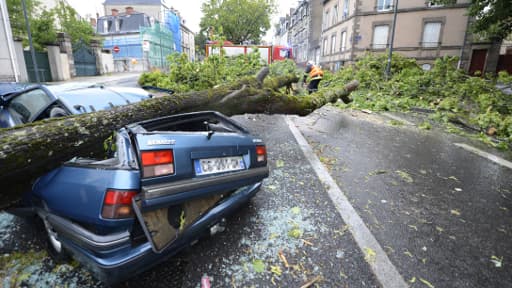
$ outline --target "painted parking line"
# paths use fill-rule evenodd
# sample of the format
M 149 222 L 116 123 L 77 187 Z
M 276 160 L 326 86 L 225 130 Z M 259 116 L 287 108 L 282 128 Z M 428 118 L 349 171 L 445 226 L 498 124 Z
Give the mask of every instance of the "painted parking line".
M 455 146 L 462 148 L 468 151 L 478 155 L 498 164 L 506 167 L 512 169 L 512 162 L 506 160 L 497 156 L 481 150 L 469 145 L 462 143 L 454 143 Z
M 378 280 L 384 288 L 393 288 L 408 287 L 403 278 L 398 272 L 396 268 L 391 262 L 382 248 L 368 228 L 350 203 L 347 198 L 322 164 L 298 129 L 289 117 L 285 116 L 285 120 L 303 152 L 306 158 L 310 163 L 321 181 L 325 186 L 329 196 L 333 202 L 338 212 L 346 224 L 351 228 L 350 230 L 356 242 L 363 254 L 368 255 L 369 251 L 375 252 L 375 258 L 368 262 L 373 272 Z

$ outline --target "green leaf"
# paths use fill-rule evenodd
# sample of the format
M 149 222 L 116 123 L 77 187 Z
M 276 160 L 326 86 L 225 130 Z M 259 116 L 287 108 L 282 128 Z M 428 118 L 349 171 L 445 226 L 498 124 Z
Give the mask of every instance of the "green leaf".
M 265 263 L 262 260 L 258 259 L 254 259 L 252 263 L 254 271 L 257 273 L 263 273 L 265 271 L 266 267 Z

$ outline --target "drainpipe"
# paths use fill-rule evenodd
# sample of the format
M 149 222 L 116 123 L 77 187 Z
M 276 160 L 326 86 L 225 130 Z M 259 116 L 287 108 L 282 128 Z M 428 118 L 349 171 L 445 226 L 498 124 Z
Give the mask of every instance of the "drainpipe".
M 466 48 L 466 44 L 468 33 L 469 26 L 470 22 L 470 17 L 472 17 L 468 15 L 467 21 L 466 28 L 464 35 L 463 41 L 459 56 L 459 60 L 457 65 L 457 69 L 461 69 L 462 64 L 462 60 L 465 48 Z
M 19 73 L 17 65 L 17 58 L 13 47 L 11 29 L 7 11 L 7 7 L 6 2 L 5 0 L 1 0 L 0 4 L 1 6 L 1 12 L 2 14 L 4 31 L 7 39 L 7 44 L 9 52 L 11 63 L 15 78 L 15 82 L 19 82 Z
M 392 58 L 393 47 L 394 41 L 395 32 L 397 15 L 398 4 L 398 0 L 395 0 L 393 16 L 392 31 L 390 42 L 390 45 L 388 58 L 385 75 L 386 75 L 386 80 L 388 80 L 390 76 L 390 73 Z

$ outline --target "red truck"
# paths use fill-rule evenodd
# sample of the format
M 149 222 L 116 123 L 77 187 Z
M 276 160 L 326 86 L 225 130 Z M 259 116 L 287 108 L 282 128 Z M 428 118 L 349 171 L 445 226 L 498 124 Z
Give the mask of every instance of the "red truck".
M 206 44 L 206 58 L 210 55 L 219 55 L 222 50 L 223 55 L 228 56 L 245 55 L 256 49 L 258 50 L 263 61 L 269 64 L 275 61 L 279 61 L 287 59 L 293 59 L 292 47 L 281 46 L 255 45 L 234 45 L 226 42 L 220 46 L 217 44 Z

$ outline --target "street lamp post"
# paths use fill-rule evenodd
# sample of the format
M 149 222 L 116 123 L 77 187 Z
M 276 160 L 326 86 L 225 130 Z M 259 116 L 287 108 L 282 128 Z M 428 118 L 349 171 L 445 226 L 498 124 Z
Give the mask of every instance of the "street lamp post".
M 398 0 L 395 0 L 394 7 L 393 18 L 391 35 L 389 51 L 388 59 L 386 69 L 385 76 L 386 74 L 386 79 L 387 81 L 390 77 L 391 70 L 392 56 L 394 40 L 396 24 L 398 5 Z
M 37 63 L 33 44 L 29 20 L 27 14 L 26 5 L 25 0 L 22 0 L 23 11 L 24 17 L 26 23 L 28 38 L 30 47 L 31 55 L 32 60 L 35 72 L 36 82 L 40 84 L 40 80 L 38 72 L 38 67 Z

